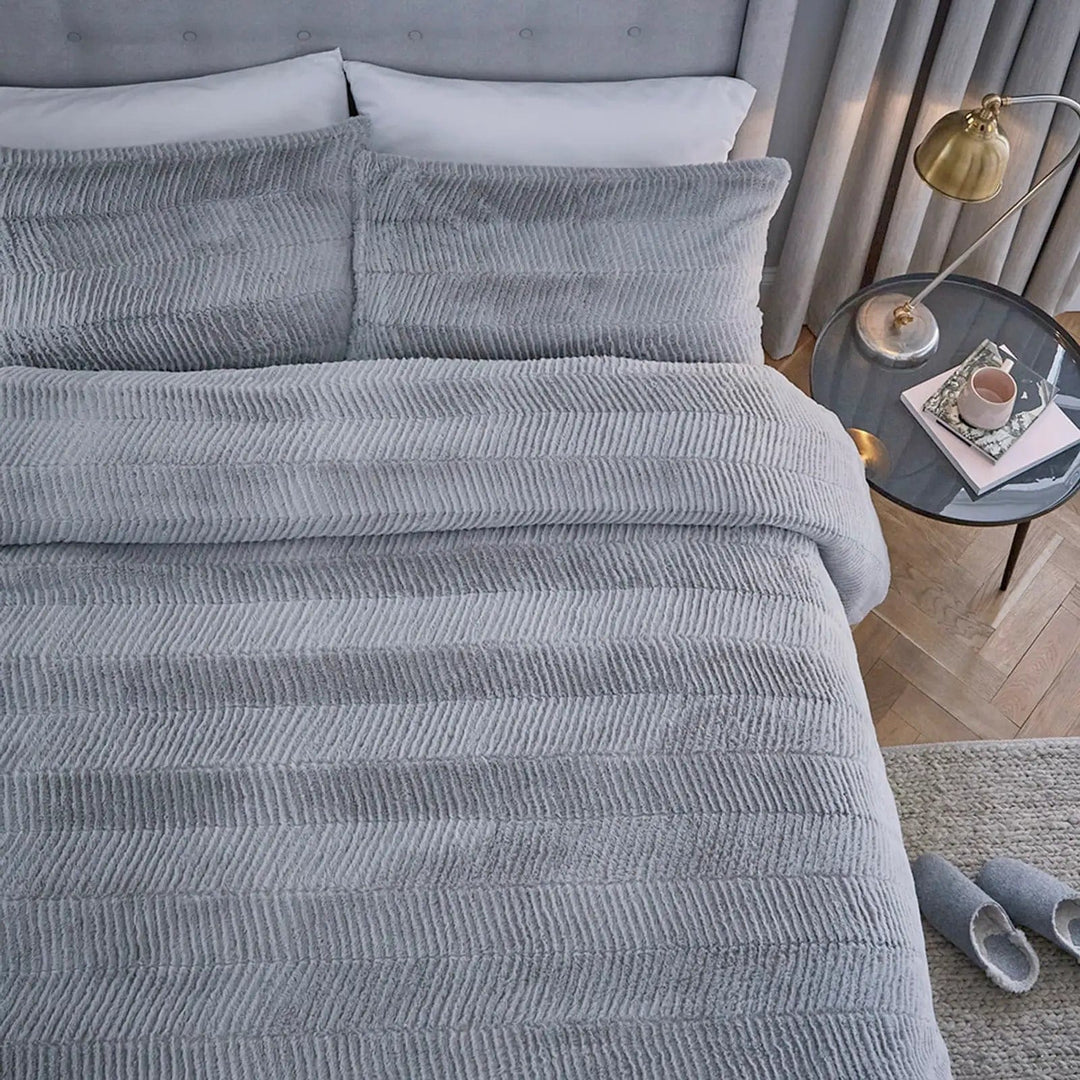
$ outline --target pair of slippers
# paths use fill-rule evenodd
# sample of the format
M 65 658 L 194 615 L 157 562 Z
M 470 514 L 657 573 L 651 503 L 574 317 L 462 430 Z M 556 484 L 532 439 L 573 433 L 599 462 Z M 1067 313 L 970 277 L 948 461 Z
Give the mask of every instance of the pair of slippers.
M 938 854 L 924 854 L 911 864 L 920 908 L 926 920 L 985 971 L 991 981 L 1003 989 L 1017 994 L 1027 991 L 1035 984 L 1039 973 L 1039 959 L 1017 924 L 1030 928 L 1080 962 L 1080 892 L 1048 874 L 1017 859 L 998 857 L 987 861 L 973 881 Z

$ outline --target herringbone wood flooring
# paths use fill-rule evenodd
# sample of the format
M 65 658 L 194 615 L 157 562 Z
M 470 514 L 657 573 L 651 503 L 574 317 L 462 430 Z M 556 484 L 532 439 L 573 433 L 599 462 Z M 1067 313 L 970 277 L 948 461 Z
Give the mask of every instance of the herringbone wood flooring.
M 977 528 L 939 523 L 910 512 L 875 494 L 874 500 L 890 552 L 893 577 L 887 600 L 853 631 L 880 744 L 886 744 L 1080 734 L 1080 498 L 1033 523 L 1009 590 L 1003 594 L 998 587 L 1013 528 Z M 768 361 L 806 391 L 813 337 L 805 329 L 795 353 L 779 362 Z M 1080 327 L 1061 318 L 1075 335 Z

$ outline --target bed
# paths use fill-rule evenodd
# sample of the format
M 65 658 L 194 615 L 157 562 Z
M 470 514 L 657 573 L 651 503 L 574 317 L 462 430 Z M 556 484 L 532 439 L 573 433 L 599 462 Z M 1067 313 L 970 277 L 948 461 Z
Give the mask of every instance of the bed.
M 0 342 L 0 905 L 0 1076 L 20 1077 L 779 1078 L 929 1080 L 950 1075 L 933 1013 L 917 904 L 849 630 L 884 595 L 889 565 L 857 457 L 841 424 L 761 363 L 755 298 L 766 224 L 788 174 L 762 154 L 777 83 L 762 56 L 793 5 L 683 3 L 359 6 L 350 12 L 253 6 L 113 4 L 88 24 L 72 4 L 17 9 L 0 48 L 0 82 L 30 86 L 173 77 L 283 57 L 298 42 L 432 74 L 569 79 L 755 71 L 760 94 L 731 162 L 662 172 L 425 164 L 368 151 L 364 121 L 258 141 L 89 153 L 6 151 L 0 161 L 0 274 L 8 292 Z M 161 259 L 127 258 L 147 234 L 163 236 Z M 166 325 L 146 297 L 187 297 Z M 237 230 L 275 240 L 241 252 Z M 99 308 L 91 326 L 63 290 Z

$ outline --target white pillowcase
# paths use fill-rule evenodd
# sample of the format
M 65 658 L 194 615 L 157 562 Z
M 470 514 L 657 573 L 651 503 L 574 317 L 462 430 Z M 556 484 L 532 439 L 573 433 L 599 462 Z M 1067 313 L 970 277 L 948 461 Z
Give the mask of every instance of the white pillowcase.
M 414 74 L 356 61 L 345 61 L 345 69 L 356 107 L 371 120 L 371 149 L 421 159 L 488 164 L 558 165 L 627 167 L 695 164 L 725 161 L 756 91 L 743 80 L 724 76 L 655 78 L 618 82 L 502 82 L 439 78 Z
M 336 49 L 256 67 L 187 79 L 95 88 L 59 89 L 0 87 L 0 146 L 39 149 L 85 149 L 287 134 L 330 126 L 348 119 L 348 104 L 340 51 Z

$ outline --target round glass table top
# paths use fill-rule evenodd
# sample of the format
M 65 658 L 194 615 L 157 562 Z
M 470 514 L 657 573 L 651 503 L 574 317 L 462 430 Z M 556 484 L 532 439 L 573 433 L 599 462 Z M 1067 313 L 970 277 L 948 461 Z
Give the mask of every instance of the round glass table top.
M 1018 358 L 1059 388 L 1054 401 L 1080 426 L 1080 347 L 1052 318 L 1022 298 L 990 283 L 961 277 L 948 278 L 928 297 L 927 304 L 939 323 L 941 338 L 937 351 L 918 367 L 898 369 L 883 366 L 864 355 L 854 333 L 854 312 L 869 295 L 897 290 L 914 295 L 933 275 L 915 274 L 878 282 L 848 299 L 830 318 L 818 338 L 811 362 L 811 392 L 814 399 L 835 413 L 852 432 L 867 463 L 867 482 L 888 498 L 915 511 L 947 521 L 970 524 L 1008 524 L 1040 516 L 1067 500 L 1080 487 L 1080 446 L 1069 449 L 981 496 L 976 496 L 952 464 L 910 414 L 900 399 L 901 392 L 958 364 L 985 339 L 1008 346 Z

